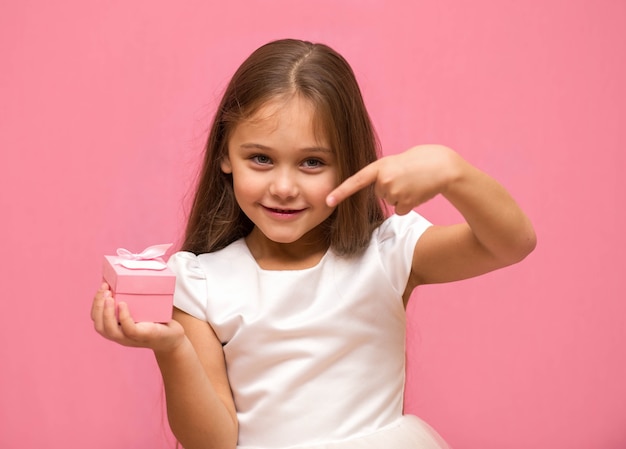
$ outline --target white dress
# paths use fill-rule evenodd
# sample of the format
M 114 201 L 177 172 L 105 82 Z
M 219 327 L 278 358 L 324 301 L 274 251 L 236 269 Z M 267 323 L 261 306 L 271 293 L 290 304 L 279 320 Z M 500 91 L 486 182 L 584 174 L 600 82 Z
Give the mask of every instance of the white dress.
M 440 449 L 448 446 L 430 427 L 416 417 L 402 414 L 405 373 L 405 313 L 402 296 L 410 272 L 413 250 L 418 238 L 431 223 L 412 211 L 406 216 L 391 216 L 375 231 L 370 244 L 361 257 L 345 259 L 329 250 L 315 267 L 301 270 L 273 271 L 260 268 L 242 238 L 220 251 L 198 255 L 181 251 L 170 258 L 170 266 L 177 274 L 175 306 L 193 316 L 209 322 L 223 345 L 228 375 L 239 419 L 239 449 L 297 448 L 358 449 L 390 448 L 397 449 Z

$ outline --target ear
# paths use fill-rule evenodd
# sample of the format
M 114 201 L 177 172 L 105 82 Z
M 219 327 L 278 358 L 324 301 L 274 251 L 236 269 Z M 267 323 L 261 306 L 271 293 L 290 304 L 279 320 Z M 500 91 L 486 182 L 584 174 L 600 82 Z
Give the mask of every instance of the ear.
M 222 159 L 220 164 L 222 172 L 226 173 L 227 174 L 231 174 L 232 172 L 232 168 L 230 160 L 227 154 Z

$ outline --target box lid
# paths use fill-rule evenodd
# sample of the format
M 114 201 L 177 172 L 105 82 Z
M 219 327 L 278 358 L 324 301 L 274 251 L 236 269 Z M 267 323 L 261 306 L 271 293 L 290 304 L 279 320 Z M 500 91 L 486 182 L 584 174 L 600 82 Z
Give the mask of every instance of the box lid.
M 118 256 L 104 256 L 103 271 L 104 280 L 108 283 L 113 291 L 121 293 L 148 294 L 173 294 L 175 285 L 175 273 L 168 268 L 161 270 L 137 269 L 128 269 L 116 263 Z

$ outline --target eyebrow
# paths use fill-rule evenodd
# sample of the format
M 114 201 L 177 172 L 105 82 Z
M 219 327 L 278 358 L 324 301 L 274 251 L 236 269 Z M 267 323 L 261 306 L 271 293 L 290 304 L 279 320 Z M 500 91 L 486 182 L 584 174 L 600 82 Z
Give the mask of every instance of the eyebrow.
M 272 148 L 261 144 L 255 143 L 244 143 L 240 145 L 240 148 L 245 149 L 255 149 L 267 151 L 271 151 Z M 330 153 L 334 153 L 331 149 L 324 147 L 315 146 L 313 147 L 304 147 L 299 149 L 303 152 L 311 152 Z

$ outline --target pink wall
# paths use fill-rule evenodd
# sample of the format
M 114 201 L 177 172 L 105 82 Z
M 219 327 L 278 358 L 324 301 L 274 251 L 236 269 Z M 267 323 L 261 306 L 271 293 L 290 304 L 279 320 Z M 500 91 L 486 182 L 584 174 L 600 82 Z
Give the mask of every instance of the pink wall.
M 524 264 L 460 284 L 425 287 L 411 305 L 407 409 L 429 420 L 456 449 L 625 448 L 626 442 L 626 308 L 624 283 L 625 218 L 626 2 L 616 0 L 476 1 L 245 1 L 213 2 L 35 0 L 5 3 L 0 10 L 0 234 L 3 240 L 3 319 L 0 328 L 0 448 L 170 448 L 158 372 L 149 351 L 122 349 L 97 337 L 88 316 L 91 296 L 99 281 L 102 255 L 124 245 L 136 250 L 180 237 L 187 192 L 215 102 L 235 66 L 255 47 L 273 38 L 292 36 L 327 42 L 345 54 L 357 73 L 386 152 L 391 153 L 421 142 L 444 142 L 501 180 L 535 220 L 540 246 Z M 420 209 L 434 221 L 447 222 L 456 214 L 437 200 Z

